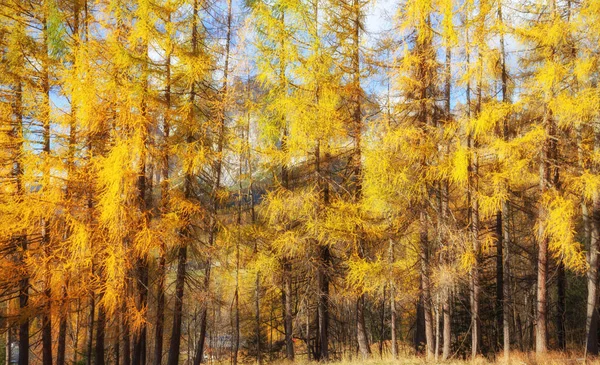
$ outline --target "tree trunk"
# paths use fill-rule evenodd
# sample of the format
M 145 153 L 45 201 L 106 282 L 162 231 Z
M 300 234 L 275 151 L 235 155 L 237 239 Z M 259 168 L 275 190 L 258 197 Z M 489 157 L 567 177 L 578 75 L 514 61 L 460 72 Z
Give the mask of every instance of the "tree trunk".
M 187 248 L 191 227 L 189 221 L 181 234 L 184 240 L 178 250 L 178 259 L 176 279 L 176 288 L 172 330 L 167 365 L 178 365 L 180 352 L 183 298 L 185 283 L 187 255 Z M 193 10 L 192 33 L 191 45 L 193 55 L 197 55 L 198 51 L 198 11 L 199 9 L 198 0 L 194 0 Z M 192 176 L 186 172 L 184 186 L 184 194 L 186 199 L 190 199 L 192 195 Z M 192 107 L 195 101 L 195 85 L 192 83 L 190 87 L 189 101 Z M 189 129 L 194 119 L 193 107 L 190 108 L 187 117 L 189 125 Z M 191 132 L 187 132 L 186 143 L 190 144 L 194 141 Z M 204 336 L 205 326 L 201 329 L 201 336 Z M 206 271 L 211 267 L 208 264 Z M 192 217 L 185 217 L 189 220 Z M 206 320 L 204 315 L 203 321 Z
M 540 221 L 538 234 L 539 240 L 537 267 L 537 302 L 536 325 L 536 353 L 541 354 L 547 352 L 547 283 L 548 261 L 548 250 L 549 238 L 544 234 L 545 230 L 543 222 L 548 214 L 544 206 L 540 203 L 538 220 Z M 554 184 L 555 180 L 551 178 L 551 165 L 550 160 L 556 157 L 554 153 L 555 147 L 555 143 L 553 139 L 555 134 L 555 126 L 551 112 L 546 106 L 543 123 L 546 129 L 546 139 L 543 144 L 542 149 L 540 165 L 540 193 L 543 195 L 547 190 L 549 186 Z
M 139 258 L 137 273 L 137 290 L 138 294 L 137 303 L 138 310 L 142 310 L 147 305 L 148 281 L 148 266 L 146 257 Z M 132 365 L 146 365 L 147 327 L 144 323 L 141 328 L 134 333 L 134 346 L 132 360 Z
M 503 324 L 503 309 L 502 305 L 504 300 L 504 294 L 503 290 L 504 286 L 503 281 L 503 241 L 502 212 L 500 209 L 496 214 L 496 229 L 495 233 L 496 237 L 496 294 L 495 302 L 496 328 L 496 343 L 498 347 L 502 342 L 503 333 L 501 331 Z
M 60 320 L 59 323 L 58 341 L 57 350 L 56 365 L 64 365 L 65 363 L 66 342 L 67 324 L 67 317 L 69 310 L 66 285 L 63 289 L 63 298 L 61 308 L 61 312 L 59 315 Z
M 329 275 L 328 275 L 330 259 L 330 252 L 328 246 L 320 246 L 320 264 L 318 275 L 319 286 L 318 309 L 319 350 L 319 361 L 328 361 L 329 357 Z
M 420 254 L 422 297 L 422 303 L 424 316 L 426 347 L 426 354 L 428 361 L 434 358 L 434 338 L 431 299 L 431 291 L 429 272 L 429 254 L 427 224 L 426 214 L 423 210 L 420 214 Z
M 166 88 L 165 95 L 166 109 L 163 124 L 163 138 L 162 155 L 161 178 L 161 204 L 162 214 L 167 214 L 169 209 L 169 147 L 171 111 L 171 50 L 168 50 L 166 61 Z M 160 242 L 157 272 L 156 319 L 154 341 L 154 354 L 153 365 L 162 365 L 164 331 L 165 288 L 166 272 L 166 244 L 161 238 Z M 168 22 L 172 21 L 170 12 L 168 15 Z
M 52 341 L 51 300 L 52 296 L 50 282 L 51 284 L 51 270 L 49 261 L 51 256 L 50 237 L 50 225 L 49 218 L 45 217 L 42 220 L 42 247 L 46 258 L 45 269 L 44 298 L 45 302 L 43 306 L 42 321 L 42 363 L 45 365 L 52 365 Z M 43 33 L 43 46 L 44 54 L 42 57 L 42 71 L 41 80 L 45 107 L 42 107 L 43 137 L 43 154 L 44 158 L 43 189 L 49 189 L 50 181 L 50 170 L 49 161 L 51 149 L 51 140 L 50 131 L 51 127 L 50 114 L 51 109 L 50 94 L 48 55 L 48 25 L 47 10 L 44 10 Z
M 504 357 L 505 361 L 509 362 L 510 354 L 510 323 L 511 319 L 510 302 L 511 298 L 510 291 L 510 281 L 509 258 L 510 237 L 509 222 L 509 205 L 508 201 L 504 201 L 502 206 L 503 226 L 503 300 L 502 304 L 503 318 L 503 343 Z
M 256 358 L 257 364 L 262 365 L 262 357 L 261 350 L 262 352 L 261 343 L 261 328 L 260 305 L 260 275 L 261 274 L 257 273 L 255 283 L 255 320 L 256 342 L 256 352 L 257 350 Z
M 481 337 L 479 310 L 480 285 L 479 280 L 479 234 L 478 199 L 473 197 L 472 218 L 472 235 L 473 249 L 475 257 L 475 261 L 471 270 L 471 318 L 472 344 L 471 352 L 472 359 L 476 357 L 479 351 L 479 345 Z M 477 170 L 477 161 L 474 164 L 474 170 Z M 474 176 L 478 173 L 474 171 Z
M 105 365 L 105 335 L 106 315 L 104 307 L 102 304 L 99 304 L 97 322 L 97 326 L 95 346 L 95 365 Z M 100 303 L 101 299 L 100 297 L 99 301 Z
M 294 360 L 293 329 L 293 314 L 292 293 L 291 264 L 286 260 L 283 265 L 284 278 L 283 289 L 284 315 L 285 344 L 286 350 L 286 358 L 289 360 Z
M 201 312 L 200 327 L 200 333 L 199 338 L 197 342 L 196 353 L 194 357 L 193 365 L 198 365 L 203 362 L 204 358 L 204 348 L 206 336 L 207 318 L 207 304 L 205 302 Z M 205 272 L 205 286 L 207 283 L 206 278 L 210 276 L 210 271 L 207 269 Z
M 123 352 L 122 350 L 123 356 L 123 365 L 130 365 L 131 363 L 131 348 L 130 331 L 128 321 L 124 314 L 121 322 L 122 322 L 123 326 Z M 122 312 L 125 313 L 125 311 Z
M 600 193 L 595 193 L 593 199 L 591 240 L 588 258 L 589 265 L 587 273 L 587 299 L 586 322 L 586 355 L 597 356 L 599 348 L 598 343 L 598 312 L 597 308 L 598 296 L 598 253 L 600 249 Z
M 371 351 L 367 335 L 364 312 L 365 298 L 364 294 L 359 296 L 356 302 L 357 324 L 357 339 L 360 353 L 363 359 L 367 359 L 371 356 Z
M 21 321 L 19 328 L 19 365 L 29 365 L 29 320 L 26 315 Z M 30 286 L 28 273 L 25 272 L 19 283 L 19 304 L 20 314 L 24 313 L 28 310 L 29 292 L 29 286 Z M 24 264 L 24 256 L 27 251 L 28 244 L 26 236 L 19 237 L 19 243 L 22 250 L 19 259 Z
M 451 292 L 449 287 L 443 289 L 442 298 L 443 335 L 442 358 L 443 362 L 448 359 L 450 355 L 451 339 L 451 314 L 450 310 Z M 450 41 L 447 39 L 445 66 L 445 115 L 448 122 L 452 120 L 451 106 L 452 74 L 451 64 L 452 58 L 452 51 Z M 440 203 L 441 227 L 439 227 L 441 239 L 441 244 L 445 246 L 448 245 L 447 235 L 445 232 L 449 210 L 448 199 L 449 201 L 448 180 L 440 181 L 441 188 L 440 197 Z M 450 154 L 449 144 L 445 145 L 445 153 Z M 446 257 L 445 261 L 450 261 Z
M 565 267 L 563 263 L 559 261 L 557 271 L 557 318 L 556 316 L 558 346 L 559 350 L 564 351 L 566 350 L 566 330 L 565 323 L 566 301 L 566 278 Z
M 90 303 L 89 324 L 87 338 L 86 361 L 87 365 L 92 365 L 93 340 L 93 334 L 95 315 L 95 297 L 93 291 L 90 296 Z
M 28 270 L 25 266 L 25 257 L 28 247 L 27 235 L 23 234 L 15 238 L 14 242 L 16 251 L 18 252 L 17 259 L 22 272 L 20 273 L 21 277 L 18 290 L 20 323 L 19 326 L 19 340 L 18 365 L 29 365 L 29 317 L 23 315 L 28 309 L 30 283 Z M 16 81 L 15 90 L 15 99 L 13 112 L 15 119 L 14 130 L 13 134 L 17 141 L 17 153 L 19 157 L 23 152 L 23 100 L 22 83 L 19 77 Z M 20 197 L 24 194 L 22 181 L 23 169 L 20 159 L 17 157 L 14 164 L 14 174 L 16 186 L 16 193 Z
M 181 337 L 182 314 L 183 306 L 183 297 L 186 271 L 187 251 L 187 241 L 178 249 L 178 259 L 176 279 L 175 302 L 173 312 L 173 323 L 168 358 L 168 365 L 179 365 L 179 360 Z
M 397 315 L 395 295 L 395 286 L 392 284 L 390 288 L 390 300 L 391 322 L 391 348 L 393 360 L 398 358 L 397 330 L 396 326 L 397 320 Z
M 502 312 L 501 316 L 503 332 L 502 332 L 504 359 L 506 362 L 510 362 L 510 299 L 509 254 L 510 237 L 509 224 L 509 201 L 503 201 L 498 223 L 501 227 L 501 234 L 498 238 L 501 242 L 501 264 L 502 272 L 496 285 L 502 286 L 502 294 L 501 298 Z M 508 91 L 508 76 L 506 68 L 506 57 L 504 32 L 500 31 L 501 83 L 502 101 L 506 103 L 510 102 Z M 502 137 L 504 141 L 508 141 L 508 118 L 505 118 L 502 124 Z M 502 0 L 499 0 L 498 5 L 497 14 L 500 25 L 503 26 Z M 508 189 L 508 182 L 506 184 Z

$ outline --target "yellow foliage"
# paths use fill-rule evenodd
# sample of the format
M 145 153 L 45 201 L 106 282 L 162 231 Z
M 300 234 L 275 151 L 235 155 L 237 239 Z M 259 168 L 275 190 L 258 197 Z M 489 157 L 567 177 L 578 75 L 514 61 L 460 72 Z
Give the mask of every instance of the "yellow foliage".
M 578 272 L 583 272 L 587 269 L 587 264 L 582 245 L 575 240 L 575 205 L 573 201 L 566 199 L 553 190 L 550 190 L 542 196 L 542 205 L 546 213 L 539 224 L 543 225 L 543 234 L 540 239 L 549 238 L 549 249 L 557 259 L 559 259 L 564 263 L 566 267 Z

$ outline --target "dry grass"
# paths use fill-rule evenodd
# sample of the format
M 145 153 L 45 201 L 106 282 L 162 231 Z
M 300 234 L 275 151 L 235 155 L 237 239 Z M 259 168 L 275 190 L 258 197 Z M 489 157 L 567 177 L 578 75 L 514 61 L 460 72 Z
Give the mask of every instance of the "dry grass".
M 368 360 L 350 359 L 345 359 L 329 362 L 328 365 L 356 365 L 360 364 L 371 365 L 415 365 L 434 364 L 457 365 L 476 365 L 499 364 L 507 364 L 503 357 L 499 357 L 494 360 L 481 357 L 474 360 L 461 360 L 453 359 L 446 361 L 426 361 L 423 357 L 405 356 L 395 360 L 390 357 L 382 359 L 375 355 L 374 358 Z M 584 361 L 583 354 L 575 353 L 566 353 L 552 352 L 541 356 L 537 356 L 533 353 L 511 352 L 510 360 L 509 364 L 514 365 L 576 365 L 580 364 L 593 365 L 600 365 L 600 359 L 588 359 Z M 314 365 L 316 362 L 309 362 L 305 360 L 298 360 L 294 362 L 282 361 L 275 362 L 278 365 Z

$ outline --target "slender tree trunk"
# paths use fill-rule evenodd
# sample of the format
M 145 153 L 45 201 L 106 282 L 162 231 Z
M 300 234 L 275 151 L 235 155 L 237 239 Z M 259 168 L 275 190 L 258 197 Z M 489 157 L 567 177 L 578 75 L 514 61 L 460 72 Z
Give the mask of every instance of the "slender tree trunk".
M 95 318 L 95 297 L 93 291 L 90 296 L 90 304 L 89 323 L 87 338 L 86 355 L 86 361 L 87 365 L 91 365 L 92 363 L 93 342 L 93 338 Z
M 359 296 L 356 302 L 357 339 L 359 347 L 360 352 L 363 360 L 369 358 L 371 354 L 371 351 L 367 335 L 366 328 L 364 312 L 365 300 L 364 294 Z
M 19 328 L 19 365 L 29 365 L 29 320 L 26 315 L 21 321 Z M 28 273 L 25 271 L 19 283 L 19 305 L 20 313 L 24 313 L 28 310 L 29 294 L 29 288 L 30 286 Z M 21 236 L 18 240 L 22 252 L 19 258 L 24 266 L 25 253 L 27 252 L 28 244 L 27 238 L 25 236 Z
M 432 311 L 431 290 L 429 271 L 429 249 L 426 214 L 423 210 L 420 214 L 420 255 L 421 275 L 422 297 L 422 303 L 424 316 L 426 347 L 426 355 L 429 360 L 433 359 L 434 355 L 434 337 Z
M 50 258 L 51 254 L 50 239 L 50 223 L 48 217 L 44 217 L 42 221 L 42 245 L 46 259 L 45 266 L 44 301 L 45 300 L 42 316 L 42 363 L 45 365 L 52 365 L 52 340 L 51 301 L 52 296 L 51 289 L 51 277 Z M 50 170 L 49 161 L 51 149 L 51 144 L 50 127 L 51 129 L 50 112 L 51 108 L 50 97 L 48 40 L 48 21 L 46 11 L 44 9 L 43 34 L 43 40 L 42 73 L 41 78 L 44 101 L 44 106 L 42 107 L 43 137 L 44 171 L 44 189 L 49 189 L 50 181 Z
M 131 365 L 131 347 L 130 330 L 128 320 L 125 316 L 125 311 L 124 309 L 121 321 L 123 325 L 123 352 L 122 350 L 123 356 L 123 365 Z
M 201 311 L 200 326 L 200 332 L 199 337 L 197 343 L 196 352 L 193 363 L 194 365 L 198 365 L 204 361 L 204 348 L 206 337 L 207 318 L 208 304 L 204 303 Z M 210 270 L 208 267 L 205 271 L 205 277 L 204 284 L 206 288 L 210 280 Z
M 385 334 L 385 319 L 386 297 L 386 288 L 384 285 L 383 292 L 383 296 L 381 304 L 380 321 L 380 329 L 379 350 L 380 358 L 383 358 L 383 345 Z
M 500 251 L 496 253 L 501 255 L 501 262 L 497 265 L 501 267 L 501 276 L 497 276 L 497 285 L 502 287 L 502 294 L 497 297 L 501 298 L 502 314 L 499 316 L 502 320 L 502 332 L 504 359 L 506 362 L 510 362 L 510 295 L 509 260 L 509 251 L 510 237 L 509 224 L 510 220 L 509 215 L 509 201 L 503 201 L 501 211 L 499 212 L 498 227 L 502 231 L 499 231 L 498 240 L 501 241 Z M 506 66 L 505 35 L 503 31 L 500 32 L 501 82 L 502 101 L 506 103 L 510 102 L 508 91 L 508 76 Z M 508 117 L 502 122 L 502 136 L 504 141 L 508 141 Z M 502 11 L 503 1 L 499 0 L 497 14 L 500 25 L 504 26 Z M 506 185 L 508 191 L 508 183 Z
M 318 279 L 319 283 L 318 312 L 319 347 L 319 361 L 328 361 L 329 357 L 329 275 L 328 275 L 330 259 L 330 252 L 328 246 L 319 246 L 321 266 L 322 265 L 326 267 L 319 267 Z
M 178 365 L 179 361 L 180 347 L 182 333 L 181 332 L 184 288 L 186 271 L 187 253 L 187 242 L 182 244 L 178 251 L 178 259 L 176 279 L 175 300 L 173 312 L 173 322 L 168 359 L 168 365 Z
M 231 0 L 228 0 L 227 5 L 228 9 L 227 24 L 227 32 L 225 46 L 225 62 L 223 72 L 223 83 L 221 89 L 219 112 L 217 116 L 218 120 L 217 153 L 217 159 L 214 168 L 215 178 L 211 193 L 211 213 L 209 227 L 209 246 L 213 245 L 217 235 L 218 227 L 217 216 L 219 209 L 219 204 L 218 193 L 221 187 L 221 182 L 224 140 L 225 136 L 225 122 L 227 109 L 226 107 L 228 95 L 228 84 L 230 49 L 231 39 L 232 5 Z M 203 361 L 204 341 L 206 337 L 207 322 L 207 303 L 205 303 L 202 313 L 201 318 L 200 334 L 197 349 L 194 360 L 195 365 Z M 204 290 L 208 293 L 210 282 L 210 273 L 211 261 L 208 257 L 206 264 L 204 286 Z M 193 36 L 194 40 L 192 41 L 195 52 L 197 51 L 197 37 Z M 197 0 L 195 0 L 195 12 L 197 15 Z M 194 21 L 194 35 L 197 26 Z
M 537 270 L 537 289 L 536 334 L 536 353 L 541 354 L 547 352 L 547 282 L 548 260 L 548 246 L 549 240 L 544 231 L 544 224 L 540 224 L 538 236 L 539 238 L 538 247 Z M 546 127 L 547 138 L 542 149 L 540 168 L 540 188 L 541 194 L 545 193 L 550 182 L 550 162 L 549 164 L 551 145 L 550 139 L 554 134 L 553 122 L 549 110 L 545 110 L 544 123 Z M 539 220 L 542 221 L 546 218 L 547 212 L 545 208 L 540 203 L 539 212 Z
M 99 304 L 98 313 L 97 320 L 97 325 L 95 345 L 95 365 L 105 365 L 105 333 L 106 317 L 106 313 L 103 305 Z M 99 302 L 100 304 L 101 299 L 99 297 Z
M 293 315 L 292 292 L 292 277 L 291 263 L 286 260 L 283 265 L 284 279 L 283 287 L 284 321 L 285 338 L 286 356 L 288 360 L 294 360 L 295 354 L 294 355 L 293 332 Z
M 598 324 L 599 320 L 598 315 L 598 272 L 600 244 L 600 192 L 595 192 L 592 200 L 591 229 L 590 246 L 588 255 L 587 288 L 586 331 L 586 347 L 585 351 L 587 355 L 597 356 L 599 351 L 598 340 Z M 594 152 L 600 150 L 600 133 L 596 132 L 595 139 Z
M 476 151 L 473 158 L 472 169 L 473 181 L 471 198 L 472 206 L 471 211 L 472 217 L 471 224 L 473 249 L 475 260 L 471 269 L 471 310 L 472 352 L 471 356 L 474 358 L 479 354 L 479 345 L 481 337 L 479 310 L 479 299 L 481 290 L 479 280 L 479 254 L 480 250 L 479 237 L 479 202 L 476 196 L 478 189 L 478 160 Z
M 19 266 L 21 269 L 18 290 L 20 323 L 18 341 L 19 345 L 18 360 L 19 365 L 29 365 L 29 317 L 23 315 L 28 309 L 30 283 L 28 270 L 25 265 L 25 258 L 28 247 L 28 242 L 26 234 L 21 234 L 14 239 L 15 248 L 18 253 L 17 258 Z M 15 94 L 15 98 L 13 106 L 14 124 L 14 137 L 17 141 L 16 152 L 13 175 L 14 175 L 18 199 L 22 199 L 24 192 L 22 178 L 24 172 L 21 160 L 23 152 L 23 101 L 22 82 L 20 78 L 17 78 L 14 88 Z
M 137 293 L 138 291 L 137 304 L 138 310 L 142 310 L 147 305 L 148 291 L 148 268 L 147 257 L 140 257 L 137 266 Z M 147 327 L 144 323 L 134 334 L 134 345 L 132 357 L 132 361 L 133 365 L 146 365 Z
M 503 323 L 503 309 L 502 305 L 504 300 L 504 294 L 503 290 L 504 286 L 503 281 L 504 277 L 503 276 L 504 269 L 503 268 L 503 241 L 502 212 L 500 209 L 496 214 L 496 225 L 495 229 L 496 241 L 496 294 L 495 302 L 496 328 L 496 343 L 498 347 L 502 342 L 502 337 L 503 333 L 501 331 Z
M 10 365 L 11 364 L 12 356 L 12 343 L 13 339 L 12 336 L 13 330 L 11 325 L 9 324 L 7 328 L 6 335 L 5 350 L 6 348 L 5 359 L 5 363 L 6 365 Z M 6 309 L 7 307 L 7 318 L 9 311 L 10 303 L 8 303 Z
M 442 358 L 443 362 L 448 359 L 450 355 L 451 339 L 451 314 L 450 310 L 451 292 L 449 287 L 443 289 L 442 298 L 443 335 Z M 450 41 L 447 40 L 446 50 L 445 69 L 445 116 L 448 122 L 452 120 L 451 106 L 452 76 L 451 68 L 452 52 Z M 441 235 L 441 242 L 444 246 L 448 245 L 447 233 L 445 233 L 448 216 L 449 205 L 448 204 L 449 194 L 448 181 L 440 181 L 440 205 L 441 225 L 439 234 Z M 445 153 L 450 154 L 448 143 L 445 147 Z M 447 262 L 450 258 L 444 257 Z
M 182 243 L 178 250 L 178 259 L 176 279 L 176 287 L 172 329 L 168 357 L 167 365 L 178 365 L 180 352 L 183 299 L 186 272 L 187 252 L 187 248 L 191 227 L 189 221 L 181 234 L 186 242 Z M 198 0 L 194 0 L 193 10 L 192 35 L 191 43 L 193 56 L 198 54 L 198 15 L 199 7 Z M 187 116 L 190 129 L 194 119 L 193 106 L 195 102 L 195 86 L 193 83 L 190 87 L 189 99 L 190 105 L 189 111 Z M 186 172 L 184 186 L 184 194 L 186 199 L 190 199 L 192 195 L 192 176 Z M 202 342 L 205 336 L 206 316 L 206 304 L 203 310 L 203 315 L 201 329 Z M 203 341 L 198 350 L 200 354 L 200 358 L 194 361 L 195 365 L 200 364 L 203 348 Z M 193 140 L 192 132 L 187 132 L 186 143 L 191 144 Z M 205 281 L 210 269 L 210 264 L 207 264 Z
M 397 321 L 397 313 L 395 295 L 395 286 L 392 284 L 390 288 L 390 300 L 391 322 L 391 348 L 393 360 L 398 358 Z
M 261 330 L 260 304 L 260 275 L 257 271 L 255 283 L 255 321 L 256 343 L 256 360 L 257 364 L 262 365 Z
M 319 361 L 329 361 L 329 308 L 330 276 L 331 254 L 329 246 L 325 245 L 319 244 L 318 250 L 319 254 L 319 264 L 317 269 L 318 293 L 317 301 L 318 331 L 318 352 Z M 327 180 L 328 170 L 326 166 L 322 170 L 321 157 L 321 143 L 319 140 L 315 151 L 316 169 L 317 177 L 322 196 L 322 202 L 326 208 L 329 204 L 329 184 Z M 318 105 L 319 95 L 319 91 L 317 86 L 316 97 L 316 102 Z M 325 156 L 326 164 L 329 157 L 329 153 L 326 151 Z M 307 346 L 309 341 L 307 332 Z
M 67 321 L 67 316 L 69 312 L 69 308 L 67 294 L 67 289 L 66 284 L 63 288 L 63 296 L 61 308 L 61 312 L 59 315 L 60 320 L 59 323 L 58 341 L 57 350 L 56 365 L 64 365 L 66 360 L 65 356 L 66 348 Z
M 162 150 L 161 181 L 160 185 L 161 189 L 161 204 L 162 214 L 167 214 L 169 210 L 169 147 L 171 112 L 171 49 L 168 49 L 165 66 L 166 66 L 165 114 L 163 121 L 163 141 Z M 166 246 L 165 241 L 161 239 L 160 241 L 158 262 L 157 267 L 157 288 L 156 311 L 156 319 L 154 341 L 154 354 L 153 365 L 162 365 L 164 330 L 165 291 L 166 269 Z M 172 21 L 170 12 L 168 16 L 168 22 Z
M 510 242 L 509 218 L 509 205 L 508 201 L 504 201 L 502 205 L 503 227 L 503 300 L 502 305 L 503 317 L 503 343 L 504 357 L 505 361 L 510 362 L 510 323 L 511 319 L 510 302 L 511 298 L 510 287 L 509 253 Z
M 565 323 L 566 301 L 566 278 L 565 267 L 563 263 L 559 261 L 557 271 L 557 309 L 556 318 L 557 332 L 558 346 L 559 350 L 564 351 L 566 350 L 566 330 Z

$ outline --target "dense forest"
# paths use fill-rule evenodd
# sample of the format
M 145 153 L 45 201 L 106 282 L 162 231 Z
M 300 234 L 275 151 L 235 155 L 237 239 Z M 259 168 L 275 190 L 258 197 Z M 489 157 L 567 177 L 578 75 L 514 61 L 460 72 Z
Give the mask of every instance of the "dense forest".
M 167 364 L 300 362 L 414 356 L 433 361 L 482 357 L 509 360 L 514 353 L 543 354 L 554 351 L 592 358 L 599 353 L 600 141 L 600 0 L 21 0 L 0 0 L 0 363 L 156 365 Z

